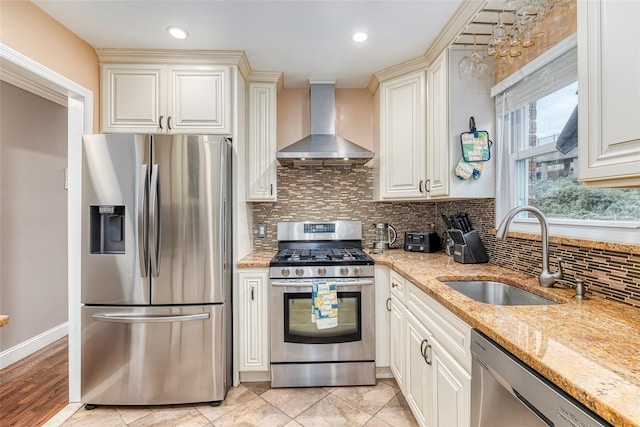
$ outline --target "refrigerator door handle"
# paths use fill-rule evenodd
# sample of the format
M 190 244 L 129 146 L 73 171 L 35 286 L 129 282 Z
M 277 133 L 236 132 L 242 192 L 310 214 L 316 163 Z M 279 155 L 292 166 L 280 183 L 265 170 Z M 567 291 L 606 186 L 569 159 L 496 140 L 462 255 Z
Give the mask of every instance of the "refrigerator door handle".
M 148 250 L 146 232 L 148 225 L 147 221 L 148 181 L 148 165 L 144 164 L 141 168 L 141 172 L 139 189 L 138 218 L 138 254 L 141 277 L 145 278 L 148 274 Z
M 99 321 L 122 323 L 150 323 L 173 322 L 180 322 L 210 319 L 210 313 L 208 312 L 183 315 L 153 315 L 137 314 L 133 313 L 125 315 L 108 314 L 100 313 L 93 314 L 92 318 Z
M 161 211 L 159 166 L 155 163 L 152 167 L 151 178 L 151 185 L 149 209 L 150 213 L 149 218 L 150 223 L 149 230 L 151 269 L 151 275 L 158 278 L 160 271 L 161 239 L 162 216 Z

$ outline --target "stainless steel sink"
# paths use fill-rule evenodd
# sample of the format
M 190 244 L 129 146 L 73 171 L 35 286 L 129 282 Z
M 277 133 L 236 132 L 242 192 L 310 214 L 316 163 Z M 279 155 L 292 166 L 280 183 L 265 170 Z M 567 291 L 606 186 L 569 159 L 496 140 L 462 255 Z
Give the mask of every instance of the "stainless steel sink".
M 442 281 L 448 286 L 474 300 L 488 304 L 512 306 L 521 305 L 548 305 L 557 304 L 556 302 L 539 296 L 508 284 L 492 281 L 472 280 L 470 281 Z

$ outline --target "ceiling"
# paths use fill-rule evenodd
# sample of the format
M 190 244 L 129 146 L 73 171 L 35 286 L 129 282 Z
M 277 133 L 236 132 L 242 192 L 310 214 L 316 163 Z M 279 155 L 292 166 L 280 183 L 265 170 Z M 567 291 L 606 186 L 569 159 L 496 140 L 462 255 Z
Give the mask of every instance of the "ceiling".
M 373 73 L 418 57 L 424 54 L 464 0 L 343 0 L 233 1 L 211 0 L 33 0 L 36 5 L 95 48 L 244 50 L 254 71 L 283 71 L 285 87 L 305 87 L 309 79 L 336 79 L 336 87 L 365 88 Z M 165 30 L 170 24 L 186 28 L 190 35 L 187 40 L 177 40 L 170 37 Z M 363 30 L 369 34 L 368 41 L 358 44 L 350 40 L 351 34 Z

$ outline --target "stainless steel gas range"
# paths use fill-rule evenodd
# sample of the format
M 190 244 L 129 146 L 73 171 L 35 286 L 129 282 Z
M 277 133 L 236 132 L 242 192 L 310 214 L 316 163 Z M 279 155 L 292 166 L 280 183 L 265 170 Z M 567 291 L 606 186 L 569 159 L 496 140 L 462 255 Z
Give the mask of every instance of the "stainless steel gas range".
M 271 290 L 270 294 L 271 342 L 271 387 L 337 386 L 344 385 L 375 385 L 375 365 L 374 260 L 362 251 L 362 226 L 360 221 L 304 221 L 300 222 L 279 222 L 277 231 L 279 252 L 270 263 Z M 319 315 L 318 301 L 325 302 L 334 300 L 333 311 L 328 309 L 326 319 Z

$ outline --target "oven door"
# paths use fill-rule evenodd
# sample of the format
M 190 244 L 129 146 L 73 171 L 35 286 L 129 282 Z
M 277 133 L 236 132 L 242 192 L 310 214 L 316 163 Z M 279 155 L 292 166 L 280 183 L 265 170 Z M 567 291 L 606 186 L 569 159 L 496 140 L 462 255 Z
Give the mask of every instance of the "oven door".
M 271 281 L 271 363 L 304 362 L 375 361 L 374 309 L 374 278 L 359 278 L 357 279 L 322 279 L 336 282 L 338 298 L 338 326 L 326 329 L 318 329 L 311 316 L 311 296 L 313 279 L 276 279 Z

